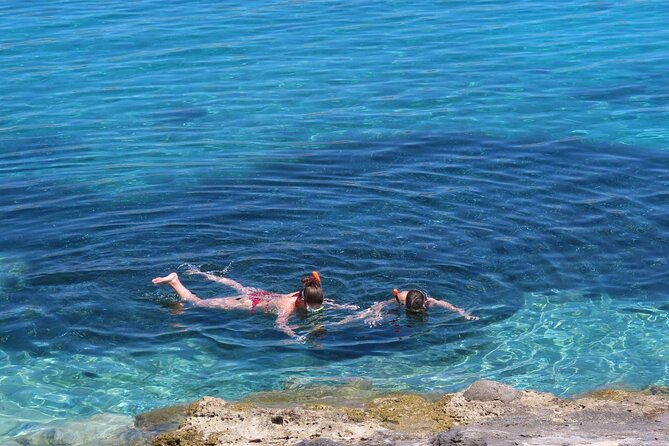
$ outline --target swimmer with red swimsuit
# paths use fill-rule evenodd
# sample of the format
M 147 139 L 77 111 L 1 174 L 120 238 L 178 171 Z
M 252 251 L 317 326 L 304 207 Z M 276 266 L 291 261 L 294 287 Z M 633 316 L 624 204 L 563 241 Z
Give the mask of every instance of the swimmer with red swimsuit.
M 187 271 L 188 275 L 201 275 L 208 279 L 225 285 L 235 289 L 240 294 L 232 297 L 201 299 L 185 287 L 180 281 L 178 275 L 174 272 L 164 277 L 157 277 L 151 281 L 155 284 L 166 284 L 171 286 L 177 293 L 182 301 L 188 302 L 196 306 L 215 308 L 220 308 L 226 310 L 249 310 L 252 314 L 257 307 L 267 313 L 277 313 L 276 326 L 289 336 L 302 340 L 288 324 L 289 317 L 299 311 L 320 311 L 324 305 L 339 309 L 358 309 L 353 305 L 339 305 L 324 298 L 319 274 L 315 271 L 302 279 L 303 289 L 299 291 L 287 294 L 275 293 L 251 287 L 246 287 L 231 279 L 217 276 L 195 268 Z

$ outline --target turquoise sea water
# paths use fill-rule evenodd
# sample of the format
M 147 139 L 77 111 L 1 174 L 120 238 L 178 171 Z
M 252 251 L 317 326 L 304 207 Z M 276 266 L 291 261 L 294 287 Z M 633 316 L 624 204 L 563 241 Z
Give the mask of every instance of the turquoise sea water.
M 567 396 L 608 385 L 636 388 L 669 384 L 669 302 L 667 298 L 669 222 L 669 28 L 669 9 L 664 2 L 548 1 L 388 2 L 261 1 L 251 2 L 80 2 L 3 2 L 0 11 L 0 439 L 10 438 L 51 421 L 77 419 L 105 413 L 128 415 L 209 394 L 234 400 L 251 392 L 281 388 L 288 382 L 361 376 L 383 390 L 453 391 L 483 377 Z M 467 322 L 443 310 L 418 319 L 392 309 L 381 326 L 333 329 L 303 345 L 287 343 L 268 316 L 200 309 L 174 312 L 174 294 L 150 284 L 151 277 L 179 270 L 181 264 L 193 264 L 251 285 L 282 292 L 296 290 L 303 273 L 319 269 L 327 295 L 339 301 L 364 306 L 389 297 L 390 289 L 417 286 L 482 316 L 479 322 Z M 222 295 L 231 291 L 192 276 L 183 281 L 204 298 Z M 337 320 L 346 312 L 295 321 L 304 333 L 317 324 Z

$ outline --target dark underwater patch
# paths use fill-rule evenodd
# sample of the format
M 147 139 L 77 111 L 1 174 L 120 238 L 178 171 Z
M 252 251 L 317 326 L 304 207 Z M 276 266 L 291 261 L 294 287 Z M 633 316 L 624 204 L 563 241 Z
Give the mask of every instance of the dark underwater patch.
M 574 90 L 573 96 L 581 100 L 594 101 L 607 101 L 627 99 L 631 96 L 642 95 L 647 93 L 645 86 L 631 84 L 633 85 L 620 85 L 609 87 L 603 87 Z
M 187 107 L 185 108 L 178 108 L 152 113 L 149 115 L 151 119 L 157 122 L 170 123 L 187 123 L 207 116 L 210 113 L 206 107 Z

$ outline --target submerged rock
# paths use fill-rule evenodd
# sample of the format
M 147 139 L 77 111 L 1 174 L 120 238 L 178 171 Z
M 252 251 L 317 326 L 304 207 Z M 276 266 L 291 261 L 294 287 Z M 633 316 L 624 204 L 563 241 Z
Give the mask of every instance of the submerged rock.
M 266 392 L 257 392 L 248 396 L 244 401 L 266 407 L 284 407 L 299 404 L 328 404 L 334 406 L 344 406 L 353 407 L 360 406 L 371 397 L 378 396 L 379 392 L 373 389 L 370 381 L 356 378 L 350 379 L 297 379 L 287 382 L 283 390 Z
M 620 389 L 613 389 L 603 388 L 586 393 L 581 396 L 581 398 L 586 398 L 600 400 L 605 400 L 622 402 L 631 396 L 631 392 Z
M 14 442 L 22 446 L 88 446 L 92 445 L 101 446 L 142 446 L 150 444 L 152 435 L 132 428 L 132 417 L 124 415 L 110 414 L 98 414 L 89 418 L 77 420 L 69 420 L 53 422 L 17 437 Z
M 31 446 L 149 446 L 156 435 L 160 432 L 177 429 L 180 423 L 186 419 L 188 405 L 178 405 L 159 409 L 138 415 L 134 419 L 129 415 L 107 414 L 98 414 L 91 417 L 82 419 L 57 421 L 40 426 L 33 427 L 14 438 L 12 445 Z
M 189 405 L 182 404 L 158 409 L 143 413 L 136 416 L 134 424 L 136 428 L 151 432 L 161 432 L 176 429 L 186 418 Z

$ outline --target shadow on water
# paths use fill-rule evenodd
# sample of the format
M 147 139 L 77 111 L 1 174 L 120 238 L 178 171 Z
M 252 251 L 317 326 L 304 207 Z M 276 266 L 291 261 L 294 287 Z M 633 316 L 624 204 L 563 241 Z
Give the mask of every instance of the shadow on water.
M 41 367 L 63 362 L 62 375 L 54 379 L 55 386 L 67 385 L 69 377 L 79 377 L 82 387 L 126 387 L 148 401 L 183 400 L 209 392 L 236 395 L 276 387 L 287 376 L 355 374 L 394 385 L 421 388 L 433 385 L 416 377 L 449 369 L 449 386 L 458 387 L 483 372 L 523 384 L 537 378 L 547 390 L 558 385 L 543 373 L 552 361 L 562 360 L 566 371 L 579 367 L 578 351 L 560 351 L 570 339 L 554 317 L 550 328 L 541 326 L 545 314 L 556 309 L 567 318 L 582 301 L 595 327 L 603 295 L 622 306 L 607 312 L 624 324 L 651 324 L 655 305 L 662 305 L 669 269 L 665 249 L 669 234 L 669 153 L 595 144 L 585 140 L 521 141 L 497 140 L 478 134 L 408 135 L 404 138 L 333 142 L 266 151 L 235 160 L 244 168 L 228 175 L 224 154 L 213 151 L 192 166 L 185 164 L 179 169 L 190 181 L 171 180 L 175 165 L 146 164 L 141 183 L 110 196 L 92 180 L 83 186 L 64 181 L 60 175 L 42 175 L 39 190 L 0 196 L 0 206 L 12 224 L 0 237 L 0 247 L 23 265 L 20 276 L 2 273 L 0 298 L 11 300 L 11 307 L 0 310 L 5 332 L 0 340 L 3 352 L 12 355 L 12 376 L 26 366 L 39 381 Z M 417 287 L 482 317 L 474 324 L 444 310 L 417 317 L 391 307 L 379 327 L 369 328 L 363 323 L 326 330 L 302 345 L 286 343 L 286 337 L 275 329 L 273 315 L 246 315 L 199 308 L 176 312 L 172 290 L 152 287 L 150 278 L 175 270 L 183 263 L 201 265 L 204 270 L 221 271 L 242 283 L 280 292 L 295 291 L 304 272 L 319 269 L 327 297 L 364 308 L 392 297 L 391 289 Z M 184 283 L 201 298 L 228 295 L 233 291 L 196 277 L 183 277 Z M 313 319 L 295 320 L 299 330 L 337 321 L 348 312 L 328 312 Z M 559 336 L 541 354 L 525 350 L 557 332 Z M 148 395 L 138 384 L 149 377 L 161 377 Z M 505 349 L 507 333 L 517 333 L 518 342 Z M 635 311 L 641 300 L 651 309 Z M 1 187 L 11 189 L 11 181 L 2 179 Z M 563 290 L 575 294 L 564 303 Z M 567 372 L 558 378 L 569 383 Z
M 211 168 L 199 171 L 191 188 L 170 189 L 170 184 L 149 184 L 119 201 L 108 201 L 98 194 L 82 196 L 80 186 L 60 184 L 48 193 L 58 196 L 79 196 L 82 200 L 52 207 L 48 198 L 38 196 L 50 210 L 44 216 L 39 209 L 22 211 L 22 223 L 37 226 L 50 216 L 64 223 L 58 233 L 39 226 L 40 238 L 29 243 L 34 250 L 46 250 L 55 263 L 45 262 L 29 280 L 35 287 L 93 280 L 115 274 L 133 282 L 136 271 L 148 266 L 135 260 L 145 254 L 158 259 L 151 269 L 161 270 L 161 258 L 172 264 L 185 260 L 221 268 L 224 262 L 234 262 L 234 273 L 244 280 L 268 288 L 295 287 L 295 275 L 314 267 L 331 269 L 326 274 L 336 280 L 332 293 L 362 304 L 385 298 L 388 288 L 414 282 L 437 296 L 457 296 L 484 306 L 498 301 L 516 307 L 522 292 L 572 288 L 623 296 L 631 287 L 637 292 L 658 292 L 667 273 L 659 246 L 666 241 L 669 218 L 666 211 L 667 154 L 622 146 L 598 145 L 579 139 L 548 141 L 505 141 L 474 134 L 411 135 L 405 139 L 338 142 L 266 153 L 248 160 L 253 166 L 245 177 L 228 177 L 212 158 Z M 61 266 L 76 258 L 84 261 L 66 272 Z M 162 233 L 173 239 L 168 251 L 162 245 Z M 16 234 L 1 244 L 9 246 L 16 242 Z M 158 166 L 146 175 L 162 175 Z
M 157 123 L 187 123 L 207 116 L 210 113 L 206 107 L 185 107 L 183 108 L 176 108 L 152 113 L 148 116 Z
M 574 92 L 574 96 L 579 99 L 590 101 L 612 101 L 629 100 L 631 96 L 648 94 L 646 88 L 642 85 L 632 85 L 618 85 L 610 87 L 604 87 L 584 89 L 578 90 Z

